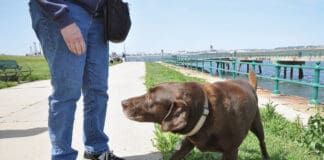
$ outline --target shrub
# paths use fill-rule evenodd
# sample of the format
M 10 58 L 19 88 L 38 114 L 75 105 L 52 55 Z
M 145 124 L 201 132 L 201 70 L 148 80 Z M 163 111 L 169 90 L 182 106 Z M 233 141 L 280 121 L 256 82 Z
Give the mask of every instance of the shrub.
M 276 106 L 277 108 L 278 104 L 275 104 L 271 101 L 264 105 L 265 107 L 266 112 L 264 113 L 266 113 L 265 116 L 269 118 L 273 118 L 276 114 L 275 109 L 276 111 Z
M 307 127 L 305 128 L 304 133 L 300 140 L 298 141 L 303 145 L 308 147 L 309 149 L 317 154 L 319 154 L 324 160 L 324 117 L 318 113 L 315 115 L 310 117 L 308 121 Z

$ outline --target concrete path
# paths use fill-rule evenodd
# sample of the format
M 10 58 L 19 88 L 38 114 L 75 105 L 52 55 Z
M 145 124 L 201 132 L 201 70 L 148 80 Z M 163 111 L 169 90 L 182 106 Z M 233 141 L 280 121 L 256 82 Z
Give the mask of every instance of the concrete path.
M 47 98 L 51 91 L 50 81 L 39 81 L 20 85 L 19 86 L 0 90 L 0 159 L 21 160 L 43 160 L 50 159 L 50 145 L 47 128 L 48 105 Z M 133 96 L 143 94 L 146 90 L 144 85 L 145 67 L 144 63 L 123 63 L 110 68 L 110 84 L 109 92 L 110 98 L 105 130 L 108 134 L 110 138 L 109 144 L 112 150 L 118 155 L 130 160 L 156 160 L 161 159 L 161 155 L 157 151 L 152 145 L 153 131 L 154 127 L 153 124 L 138 123 L 129 120 L 123 115 L 120 100 Z M 83 150 L 82 137 L 82 98 L 78 103 L 78 107 L 75 119 L 73 143 L 73 147 L 79 151 L 79 159 L 82 159 Z

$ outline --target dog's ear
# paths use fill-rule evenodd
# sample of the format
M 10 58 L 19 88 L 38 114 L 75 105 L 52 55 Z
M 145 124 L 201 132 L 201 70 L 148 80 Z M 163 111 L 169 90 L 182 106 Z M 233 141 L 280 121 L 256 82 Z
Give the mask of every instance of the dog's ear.
M 187 124 L 187 123 L 189 112 L 186 102 L 185 102 L 181 100 L 176 100 L 176 101 L 172 103 L 168 113 L 163 120 L 161 124 L 161 127 L 163 131 L 174 131 L 183 129 Z

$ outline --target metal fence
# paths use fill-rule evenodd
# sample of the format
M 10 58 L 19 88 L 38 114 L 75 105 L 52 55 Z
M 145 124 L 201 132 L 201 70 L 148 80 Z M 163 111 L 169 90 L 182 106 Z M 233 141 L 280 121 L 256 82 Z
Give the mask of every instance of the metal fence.
M 297 65 L 288 65 L 280 64 L 276 62 L 272 64 L 257 63 L 256 61 L 246 62 L 242 62 L 238 59 L 224 60 L 219 60 L 201 59 L 193 58 L 189 56 L 172 56 L 174 57 L 164 59 L 165 63 L 170 63 L 179 66 L 181 66 L 200 71 L 204 72 L 208 72 L 209 74 L 213 76 L 215 75 L 221 77 L 219 78 L 224 78 L 224 75 L 226 72 L 231 74 L 232 79 L 236 79 L 238 74 L 249 74 L 246 72 L 241 72 L 237 67 L 241 65 L 245 65 L 252 66 L 252 70 L 256 70 L 256 66 L 267 67 L 272 67 L 274 74 L 271 76 L 267 76 L 259 74 L 256 76 L 261 78 L 273 80 L 274 82 L 273 90 L 273 94 L 280 94 L 280 88 L 279 83 L 280 81 L 304 85 L 312 87 L 312 95 L 310 101 L 310 103 L 315 105 L 320 104 L 319 95 L 319 88 L 324 88 L 324 85 L 320 84 L 320 72 L 324 70 L 324 68 L 320 66 L 320 62 L 316 62 L 315 66 Z M 309 69 L 313 70 L 312 82 L 300 81 L 301 80 L 285 79 L 280 77 L 281 68 L 285 68 L 283 67 L 290 68 L 305 69 Z M 217 66 L 213 65 L 213 64 L 217 63 Z

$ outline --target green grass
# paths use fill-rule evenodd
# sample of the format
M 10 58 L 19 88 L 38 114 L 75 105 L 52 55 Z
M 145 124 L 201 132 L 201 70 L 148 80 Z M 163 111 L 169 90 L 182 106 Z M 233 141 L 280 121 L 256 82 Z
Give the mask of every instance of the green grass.
M 32 69 L 32 73 L 31 76 L 30 76 L 25 79 L 22 80 L 24 81 L 33 81 L 40 80 L 49 79 L 50 77 L 48 66 L 46 61 L 44 57 L 35 57 L 29 56 L 31 57 L 23 56 L 0 56 L 0 60 L 16 60 L 18 64 L 24 68 L 29 67 Z M 3 88 L 5 88 L 17 85 L 17 82 L 6 82 L 0 81 L 0 89 Z
M 146 63 L 146 71 L 147 73 L 145 79 L 145 84 L 147 88 L 149 88 L 158 84 L 166 82 L 188 82 L 192 81 L 199 82 L 204 82 L 204 80 L 198 78 L 185 76 L 174 70 L 163 66 L 161 64 L 155 63 Z
M 17 82 L 5 82 L 0 80 L 0 89 L 4 88 L 13 87 L 11 86 L 16 86 L 17 84 Z
M 25 82 L 29 82 L 39 80 L 43 80 L 50 79 L 50 75 L 48 66 L 46 61 L 44 57 L 42 56 L 37 57 L 31 56 L 13 56 L 3 55 L 5 56 L 0 56 L 0 60 L 16 60 L 18 64 L 24 68 L 29 67 L 32 69 L 32 73 L 31 76 L 30 76 L 25 79 L 22 80 Z M 0 81 L 0 89 L 15 86 L 19 83 L 11 81 L 8 82 Z M 120 63 L 117 62 L 112 63 L 114 64 L 110 64 L 110 66 L 116 65 Z
M 301 138 L 303 131 L 301 127 L 298 123 L 292 123 L 276 113 L 271 112 L 269 109 L 261 109 L 261 113 L 264 127 L 267 147 L 271 160 L 320 160 L 320 156 L 314 154 L 306 147 L 302 146 L 296 141 Z M 203 80 L 197 78 L 184 76 L 184 75 L 160 64 L 152 63 L 146 63 L 146 81 L 145 83 L 148 88 L 160 83 L 172 81 L 181 82 L 192 81 L 199 82 L 203 82 Z M 173 152 L 176 144 L 182 137 L 179 135 L 168 133 L 162 133 L 158 125 L 156 125 L 154 144 L 163 155 L 164 159 L 168 159 Z M 261 155 L 257 138 L 250 132 L 239 149 L 239 159 L 248 160 L 257 160 L 261 159 Z M 188 160 L 203 160 L 220 159 L 220 154 L 216 153 L 201 153 L 196 149 L 185 158 Z

